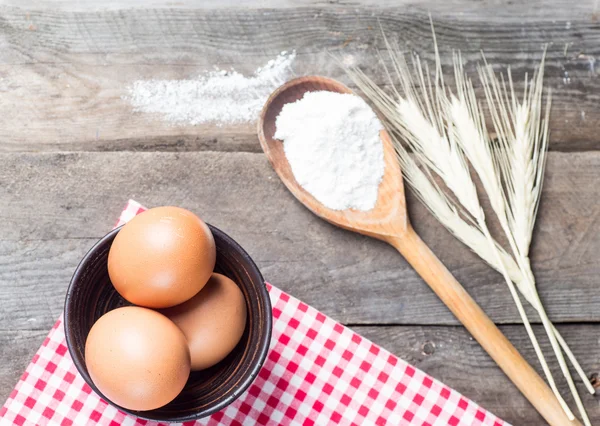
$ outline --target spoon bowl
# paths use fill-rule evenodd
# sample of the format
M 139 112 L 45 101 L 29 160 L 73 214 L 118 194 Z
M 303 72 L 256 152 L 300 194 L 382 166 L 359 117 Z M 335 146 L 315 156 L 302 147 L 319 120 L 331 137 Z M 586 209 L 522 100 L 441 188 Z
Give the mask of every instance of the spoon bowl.
M 406 231 L 409 225 L 406 212 L 404 190 L 401 173 L 394 148 L 386 130 L 381 130 L 381 138 L 383 145 L 385 172 L 379 187 L 376 205 L 372 210 L 364 211 L 351 209 L 335 210 L 327 208 L 297 183 L 285 154 L 282 141 L 275 139 L 276 120 L 284 105 L 301 99 L 305 93 L 312 91 L 329 91 L 339 93 L 351 94 L 353 92 L 341 83 L 329 78 L 317 76 L 295 78 L 279 88 L 271 95 L 261 113 L 258 129 L 260 143 L 271 164 L 285 185 L 298 200 L 318 216 L 340 227 L 381 239 L 394 235 L 398 235 Z
M 378 189 L 378 197 L 375 207 L 369 211 L 345 210 L 335 210 L 327 208 L 299 185 L 295 178 L 285 155 L 283 142 L 275 139 L 276 120 L 284 105 L 301 99 L 306 92 L 324 90 L 340 93 L 352 93 L 350 89 L 337 81 L 318 76 L 309 76 L 292 80 L 277 89 L 268 99 L 262 111 L 257 128 L 261 146 L 279 177 L 296 198 L 315 214 L 332 224 L 386 241 L 397 249 L 479 343 L 551 426 L 581 425 L 577 420 L 571 421 L 550 388 L 520 354 L 435 255 L 413 230 L 408 219 L 401 171 L 396 156 L 395 149 L 388 134 L 385 130 L 380 133 L 383 146 L 385 168 L 384 175 Z

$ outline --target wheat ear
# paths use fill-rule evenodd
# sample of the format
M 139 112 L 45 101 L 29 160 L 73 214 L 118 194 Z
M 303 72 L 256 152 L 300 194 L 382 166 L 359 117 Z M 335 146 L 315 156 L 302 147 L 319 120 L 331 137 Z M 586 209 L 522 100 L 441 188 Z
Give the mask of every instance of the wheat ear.
M 485 67 L 478 67 L 478 71 L 490 109 L 495 128 L 498 135 L 498 141 L 501 145 L 493 154 L 496 166 L 503 173 L 514 173 L 515 169 L 511 171 L 506 169 L 507 159 L 502 159 L 510 150 L 507 146 L 507 135 L 511 129 L 504 129 L 505 125 L 510 119 L 510 115 L 507 106 L 494 107 L 496 98 L 506 105 L 507 94 L 503 93 L 502 86 L 495 76 L 490 66 Z M 535 180 L 540 183 L 529 187 L 533 189 L 533 195 L 528 199 L 533 200 L 531 212 L 527 213 L 528 221 L 527 226 L 521 226 L 521 229 L 528 229 L 529 235 L 520 241 L 519 246 L 529 248 L 535 217 L 538 209 L 543 179 L 548 137 L 548 115 L 550 108 L 550 94 L 546 106 L 546 117 L 541 126 L 536 126 L 535 133 L 542 129 L 544 133 L 538 133 L 535 139 L 540 140 L 538 136 L 542 137 L 542 142 L 534 151 L 535 155 L 533 161 L 539 164 L 536 168 Z M 517 284 L 528 302 L 538 311 L 540 306 L 536 300 L 537 296 L 535 289 L 535 284 L 528 257 L 520 263 L 525 269 L 524 275 L 528 278 Z M 555 327 L 550 323 L 550 328 L 589 392 L 594 395 L 595 390 L 566 342 Z M 511 238 L 512 232 L 508 222 L 508 215 L 505 204 L 509 202 L 504 194 L 502 203 L 492 204 L 506 234 Z M 537 85 L 541 91 L 542 83 L 541 79 Z M 512 239 L 514 248 L 518 244 Z M 528 285 L 534 281 L 533 289 Z M 523 287 L 527 283 L 527 288 Z M 488 147 L 492 145 L 488 143 Z
M 469 226 L 478 230 L 478 236 L 483 236 L 487 246 L 487 250 L 480 243 L 475 249 L 489 251 L 488 262 L 493 262 L 502 272 L 525 326 L 543 370 L 552 389 L 568 416 L 575 418 L 560 395 L 532 328 L 530 324 L 501 254 L 487 227 L 484 214 L 479 202 L 475 186 L 470 176 L 466 160 L 457 144 L 454 132 L 446 132 L 446 127 L 439 109 L 448 102 L 436 76 L 435 84 L 426 79 L 419 58 L 415 57 L 413 67 L 418 83 L 414 82 L 403 55 L 396 48 L 392 48 L 386 40 L 395 72 L 400 82 L 404 96 L 395 91 L 396 99 L 389 96 L 376 86 L 359 70 L 349 70 L 349 74 L 361 89 L 374 103 L 384 115 L 394 135 L 398 135 L 406 140 L 422 163 L 442 178 L 445 184 L 452 192 L 463 208 L 451 205 L 450 212 L 454 210 L 455 214 L 440 214 L 439 210 L 444 197 L 438 187 L 436 205 L 428 206 L 444 224 L 448 225 L 448 219 L 442 220 L 443 215 L 452 219 L 460 218 L 457 212 L 463 209 L 474 218 Z M 424 201 L 433 202 L 436 187 L 432 183 L 425 189 L 423 175 L 411 174 L 403 170 L 408 182 L 419 180 L 423 186 L 416 191 Z M 397 150 L 403 162 L 401 145 L 397 143 Z M 457 235 L 455 222 L 452 232 Z M 446 203 L 450 202 L 450 198 L 445 197 Z M 403 163 L 403 169 L 409 165 Z M 458 220 L 459 225 L 465 223 Z M 405 163 L 411 160 L 405 159 Z
M 508 97 L 504 82 L 500 83 L 495 76 L 491 67 L 479 67 L 479 72 L 485 91 L 488 102 L 494 103 L 494 97 L 499 100 L 499 108 L 491 108 L 492 117 L 499 136 L 499 142 L 506 146 L 507 136 L 511 129 L 503 130 L 503 123 L 510 123 L 510 116 L 506 104 L 514 105 L 512 109 L 516 109 L 516 99 L 513 103 L 508 101 Z M 530 221 L 528 227 L 521 227 L 521 229 L 531 229 L 537 212 L 543 179 L 548 136 L 548 116 L 550 104 L 550 94 L 549 94 L 546 107 L 546 116 L 541 126 L 535 129 L 544 129 L 541 134 L 542 142 L 534 151 L 533 162 L 540 163 L 537 167 L 535 191 L 533 207 L 528 215 Z M 588 391 L 594 395 L 595 390 L 569 347 L 556 328 L 551 326 L 558 341 L 581 378 Z M 528 276 L 528 281 L 532 283 L 535 289 L 535 282 L 530 267 L 529 259 L 526 257 L 522 263 Z M 529 235 L 521 239 L 520 247 L 524 247 L 528 252 L 530 240 Z M 537 310 L 534 292 L 530 292 L 527 299 Z M 505 146 L 498 153 L 498 157 L 511 150 Z M 509 175 L 516 170 L 504 170 L 505 174 Z M 500 162 L 500 167 L 506 164 L 506 160 Z M 541 101 L 538 96 L 537 104 L 541 106 Z M 541 79 L 537 85 L 541 89 Z M 512 80 L 509 73 L 509 82 Z M 501 105 L 504 99 L 504 106 Z M 539 140 L 538 135 L 535 140 Z M 541 78 L 541 74 L 537 76 Z
M 488 102 L 500 145 L 497 151 L 497 160 L 506 190 L 505 203 L 505 216 L 500 219 L 517 262 L 522 270 L 532 290 L 533 301 L 546 331 L 562 372 L 566 379 L 579 411 L 586 426 L 591 424 L 569 370 L 550 321 L 544 309 L 538 294 L 528 255 L 542 188 L 548 138 L 548 119 L 550 100 L 548 95 L 545 119 L 542 119 L 542 93 L 544 60 L 543 59 L 530 84 L 526 79 L 523 97 L 520 102 L 515 94 L 510 69 L 508 73 L 508 91 L 505 84 L 501 84 L 491 68 L 487 66 L 482 81 L 486 89 L 486 94 L 494 93 L 493 98 L 488 95 Z

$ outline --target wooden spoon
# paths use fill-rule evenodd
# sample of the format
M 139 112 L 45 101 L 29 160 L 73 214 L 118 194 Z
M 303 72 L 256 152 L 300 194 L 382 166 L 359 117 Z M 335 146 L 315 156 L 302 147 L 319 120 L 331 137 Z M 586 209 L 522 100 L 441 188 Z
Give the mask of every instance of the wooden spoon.
M 384 148 L 385 174 L 379 187 L 377 203 L 371 211 L 346 210 L 338 211 L 327 208 L 297 183 L 284 153 L 282 142 L 273 138 L 276 118 L 285 104 L 299 100 L 306 92 L 323 90 L 341 93 L 352 93 L 350 89 L 337 81 L 317 76 L 296 78 L 283 85 L 272 94 L 263 108 L 258 125 L 258 135 L 262 148 L 279 177 L 296 198 L 316 215 L 337 226 L 386 241 L 398 250 L 487 352 L 551 426 L 579 425 L 578 420 L 570 421 L 549 387 L 521 355 L 415 232 L 411 226 L 407 214 L 402 176 L 394 148 L 387 133 L 382 130 L 381 137 Z

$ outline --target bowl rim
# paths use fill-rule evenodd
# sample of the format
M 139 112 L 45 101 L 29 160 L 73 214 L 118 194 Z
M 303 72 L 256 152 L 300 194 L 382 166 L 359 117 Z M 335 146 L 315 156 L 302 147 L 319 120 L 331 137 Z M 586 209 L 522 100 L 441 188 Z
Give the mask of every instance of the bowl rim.
M 252 274 L 260 278 L 262 284 L 257 287 L 261 304 L 266 313 L 265 317 L 266 333 L 259 343 L 257 362 L 249 369 L 249 373 L 239 382 L 235 391 L 210 408 L 194 414 L 164 418 L 158 418 L 145 415 L 146 411 L 135 411 L 127 409 L 116 404 L 102 394 L 94 384 L 82 361 L 74 354 L 72 349 L 75 345 L 73 341 L 74 337 L 68 325 L 73 321 L 68 308 L 72 301 L 75 285 L 79 281 L 84 270 L 84 266 L 101 246 L 105 244 L 107 240 L 114 238 L 124 225 L 116 227 L 96 242 L 83 257 L 77 266 L 68 287 L 65 299 L 63 325 L 67 347 L 72 360 L 78 372 L 84 380 L 100 398 L 122 411 L 129 414 L 145 420 L 163 422 L 183 422 L 202 419 L 222 410 L 240 397 L 250 386 L 255 380 L 264 364 L 270 348 L 273 323 L 272 306 L 266 282 L 256 264 L 245 250 L 232 238 L 227 234 L 214 226 L 206 223 L 213 234 L 217 234 L 239 253 L 246 262 Z

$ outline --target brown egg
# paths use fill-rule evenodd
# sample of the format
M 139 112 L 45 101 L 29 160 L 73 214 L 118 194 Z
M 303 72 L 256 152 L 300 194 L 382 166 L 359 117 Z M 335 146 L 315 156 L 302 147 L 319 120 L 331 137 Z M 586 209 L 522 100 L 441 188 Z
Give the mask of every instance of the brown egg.
M 163 311 L 183 332 L 187 339 L 190 350 L 192 370 L 201 370 L 213 366 L 223 359 L 232 351 L 239 341 L 245 329 L 247 312 L 245 299 L 240 289 L 232 280 L 220 274 L 214 273 L 202 291 L 185 303 Z
M 130 306 L 116 309 L 105 314 L 94 324 L 86 340 L 85 353 L 86 366 L 94 384 L 109 399 L 116 404 L 131 410 L 151 410 L 165 405 L 174 399 L 182 390 L 189 376 L 190 370 L 190 357 L 186 339 L 176 325 L 163 315 L 150 309 Z
M 209 279 L 215 265 L 216 257 L 215 241 L 209 228 L 202 220 L 188 210 L 175 207 L 157 207 L 142 213 L 134 218 L 119 231 L 111 247 L 108 258 L 108 271 L 112 282 L 116 289 L 125 299 L 137 305 L 153 308 L 165 308 L 179 304 L 189 299 L 200 291 Z

